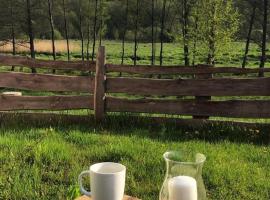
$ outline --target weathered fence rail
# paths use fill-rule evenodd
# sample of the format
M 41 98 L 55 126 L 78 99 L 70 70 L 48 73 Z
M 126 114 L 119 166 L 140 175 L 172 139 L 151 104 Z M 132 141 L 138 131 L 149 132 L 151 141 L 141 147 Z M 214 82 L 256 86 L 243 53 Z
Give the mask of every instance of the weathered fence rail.
M 26 57 L 16 56 L 0 55 L 0 65 L 15 66 L 27 67 L 32 68 L 40 68 L 62 70 L 69 70 L 88 71 L 95 71 L 95 62 L 89 61 L 90 62 L 76 61 L 69 62 L 65 61 L 58 61 L 42 60 L 34 59 Z
M 107 112 L 120 112 L 143 113 L 194 116 L 197 124 L 200 120 L 206 122 L 209 117 L 244 118 L 270 118 L 270 100 L 262 100 L 254 98 L 256 100 L 250 100 L 243 98 L 240 100 L 211 100 L 212 96 L 222 97 L 224 96 L 228 98 L 238 96 L 246 97 L 249 96 L 270 96 L 270 77 L 260 78 L 255 77 L 247 78 L 240 77 L 228 78 L 213 78 L 213 74 L 244 74 L 264 72 L 270 72 L 270 68 L 260 69 L 246 69 L 231 67 L 215 67 L 204 65 L 199 65 L 195 67 L 175 66 L 159 67 L 161 66 L 145 66 L 141 65 L 137 66 L 106 64 L 105 47 L 100 47 L 96 62 L 90 62 L 74 61 L 70 62 L 60 61 L 51 61 L 35 60 L 23 57 L 17 57 L 0 55 L 0 65 L 9 66 L 19 66 L 35 68 L 57 69 L 64 69 L 91 72 L 95 72 L 95 76 L 75 76 L 19 73 L 13 72 L 0 72 L 0 88 L 6 88 L 39 91 L 66 92 L 74 92 L 78 95 L 67 95 L 45 96 L 14 96 L 0 95 L 0 111 L 28 110 L 57 110 L 80 109 L 89 109 L 94 110 L 94 114 L 96 121 L 102 121 L 105 117 Z M 118 72 L 130 74 L 155 75 L 187 75 L 185 74 L 195 75 L 195 78 L 169 79 L 139 78 L 131 75 L 127 77 L 111 77 L 110 72 Z M 142 99 L 126 98 L 117 98 L 113 97 L 115 93 L 122 93 L 128 95 L 141 95 Z M 189 99 L 181 100 L 178 96 L 188 96 Z M 167 96 L 174 96 L 170 99 L 163 98 Z
M 27 110 L 59 110 L 80 109 L 92 109 L 94 108 L 93 103 L 93 96 L 90 95 L 86 96 L 13 96 L 1 95 L 0 98 L 0 110 L 3 111 Z
M 270 68 L 256 68 L 252 69 L 248 68 L 224 67 L 221 67 L 215 68 L 211 66 L 207 65 L 198 65 L 194 67 L 178 66 L 154 66 L 138 65 L 135 67 L 131 65 L 122 65 L 106 64 L 106 71 L 109 72 L 118 72 L 135 74 L 154 75 L 178 74 L 216 74 L 223 73 L 242 74 L 246 74 L 264 72 L 270 72 Z
M 260 78 L 238 79 L 229 78 L 207 79 L 189 79 L 167 80 L 155 79 L 125 78 L 108 78 L 106 82 L 107 83 L 106 88 L 108 93 L 123 93 L 145 95 L 156 95 L 179 96 L 270 96 L 270 78 Z
M 0 75 L 0 87 L 7 88 L 22 89 L 26 90 L 41 91 L 51 91 L 58 92 L 56 91 L 67 92 L 93 92 L 94 88 L 94 77 L 78 76 L 68 76 L 56 75 L 34 74 L 21 73 L 11 72 L 2 72 Z
M 107 111 L 114 112 L 124 112 L 147 113 L 157 113 L 178 115 L 201 116 L 227 117 L 244 118 L 270 118 L 270 101 L 258 100 L 243 101 L 243 100 L 216 101 L 207 101 L 185 100 L 160 100 L 146 99 L 132 100 L 109 97 L 106 100 L 106 105 Z

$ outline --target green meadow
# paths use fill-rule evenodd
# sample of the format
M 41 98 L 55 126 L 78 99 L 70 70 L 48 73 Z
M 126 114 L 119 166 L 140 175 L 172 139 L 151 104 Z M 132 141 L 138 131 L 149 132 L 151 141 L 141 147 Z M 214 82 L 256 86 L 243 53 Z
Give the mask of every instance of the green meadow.
M 270 166 L 269 127 L 243 128 L 228 126 L 214 126 L 197 128 L 181 127 L 172 124 L 152 125 L 146 120 L 137 121 L 127 116 L 117 118 L 111 117 L 101 126 L 96 126 L 89 119 L 89 124 L 75 124 L 64 122 L 49 122 L 40 121 L 31 123 L 25 119 L 12 118 L 1 122 L 0 137 L 0 173 L 0 199 L 73 199 L 79 195 L 79 190 L 77 182 L 77 176 L 83 170 L 88 169 L 89 165 L 99 162 L 108 161 L 119 162 L 127 166 L 126 193 L 147 200 L 158 199 L 159 192 L 165 173 L 165 163 L 161 155 L 168 150 L 203 152 L 207 157 L 203 172 L 203 176 L 207 190 L 208 200 L 241 200 L 245 199 L 260 200 L 267 200 L 270 196 L 269 170 Z M 84 185 L 89 185 L 87 179 Z
M 156 125 L 151 123 L 146 119 L 136 120 L 129 114 L 115 114 L 111 113 L 105 123 L 97 126 L 90 117 L 88 122 L 74 123 L 63 121 L 45 121 L 39 120 L 33 121 L 16 116 L 8 118 L 1 116 L 0 127 L 0 199 L 74 199 L 80 195 L 77 179 L 80 172 L 87 169 L 93 163 L 108 161 L 119 162 L 127 166 L 126 193 L 144 200 L 157 200 L 165 174 L 165 163 L 162 157 L 163 153 L 169 150 L 188 151 L 194 151 L 204 153 L 207 158 L 203 171 L 203 176 L 207 191 L 208 200 L 270 200 L 270 126 L 261 124 L 256 127 L 241 127 L 229 125 L 212 125 L 194 128 L 177 125 L 173 123 Z M 235 42 L 229 50 L 217 57 L 217 66 L 232 66 L 241 67 L 244 46 L 244 42 Z M 164 55 L 164 65 L 183 65 L 183 50 L 180 43 L 165 44 Z M 121 43 L 117 41 L 105 41 L 107 56 L 107 62 L 117 64 L 121 62 Z M 151 52 L 151 44 L 141 43 L 138 50 L 138 64 L 150 64 Z M 248 60 L 248 67 L 259 67 L 260 48 L 252 43 Z M 133 44 L 128 42 L 126 47 L 125 64 L 132 64 Z M 56 113 L 67 114 L 87 115 L 92 113 L 87 110 L 79 110 L 77 111 L 62 111 Z M 195 63 L 205 63 L 204 49 L 199 48 Z M 236 121 L 269 123 L 269 119 L 238 119 Z M 37 52 L 37 58 L 44 59 L 51 59 L 50 52 Z M 24 95 L 53 95 L 56 93 L 33 92 L 23 91 Z M 66 52 L 57 52 L 57 59 L 66 61 Z M 239 97 L 214 97 L 215 100 L 234 99 L 242 99 Z M 81 59 L 80 52 L 72 52 L 72 59 Z M 246 97 L 250 99 L 269 99 L 269 97 Z M 157 45 L 156 63 L 158 64 L 159 46 Z M 73 41 L 74 45 L 79 45 L 79 41 Z M 224 120 L 224 118 L 211 118 L 215 120 Z M 89 180 L 85 180 L 85 185 L 89 185 Z M 28 52 L 22 52 L 21 55 L 28 55 Z M 265 65 L 270 66 L 269 60 Z M 10 68 L 4 67 L 2 71 Z

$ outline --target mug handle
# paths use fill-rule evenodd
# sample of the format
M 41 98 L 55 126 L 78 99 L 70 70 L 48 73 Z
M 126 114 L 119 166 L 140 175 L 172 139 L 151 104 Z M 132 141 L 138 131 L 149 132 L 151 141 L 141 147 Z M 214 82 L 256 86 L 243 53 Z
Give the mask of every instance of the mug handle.
M 91 174 L 90 173 L 90 171 L 85 171 L 81 172 L 81 173 L 78 178 L 78 180 L 80 188 L 81 193 L 87 196 L 90 196 L 91 198 L 91 192 L 88 192 L 88 191 L 84 189 L 82 182 L 82 180 L 83 176 Z

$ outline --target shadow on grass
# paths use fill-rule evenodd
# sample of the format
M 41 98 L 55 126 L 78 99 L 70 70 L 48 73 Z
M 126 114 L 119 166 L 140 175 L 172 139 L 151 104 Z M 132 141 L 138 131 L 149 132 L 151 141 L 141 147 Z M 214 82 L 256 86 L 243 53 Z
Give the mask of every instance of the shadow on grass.
M 246 126 L 228 123 L 227 124 L 221 123 L 210 123 L 198 126 L 192 126 L 178 123 L 172 120 L 159 123 L 145 117 L 138 117 L 127 114 L 115 115 L 109 115 L 102 124 L 96 124 L 94 121 L 93 116 L 79 116 L 73 117 L 57 115 L 57 117 L 51 115 L 37 114 L 36 115 L 19 113 L 7 114 L 6 113 L 0 115 L 1 120 L 0 125 L 2 132 L 6 130 L 25 131 L 37 128 L 52 128 L 62 132 L 79 131 L 83 133 L 96 133 L 116 135 L 132 136 L 144 137 L 164 141 L 177 141 L 200 140 L 211 142 L 217 142 L 225 140 L 238 143 L 250 143 L 258 145 L 270 145 L 270 125 L 262 124 L 258 124 L 255 126 Z

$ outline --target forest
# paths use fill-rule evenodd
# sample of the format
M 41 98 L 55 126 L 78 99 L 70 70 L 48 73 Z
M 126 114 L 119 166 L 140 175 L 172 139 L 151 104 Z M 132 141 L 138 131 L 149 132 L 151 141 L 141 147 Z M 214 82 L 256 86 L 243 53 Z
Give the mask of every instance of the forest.
M 81 197 L 83 191 L 78 182 L 78 175 L 84 170 L 91 169 L 90 165 L 103 162 L 120 163 L 126 167 L 126 177 L 112 185 L 110 181 L 120 173 L 119 169 L 108 173 L 101 170 L 100 174 L 103 181 L 109 175 L 104 184 L 97 184 L 103 194 L 109 194 L 125 181 L 125 194 L 136 200 L 187 200 L 186 196 L 191 193 L 190 200 L 270 200 L 270 101 L 269 0 L 0 0 L 0 199 L 42 199 L 91 200 L 85 196 Z M 182 188 L 172 187 L 171 180 L 183 176 L 195 179 L 190 187 L 189 181 L 183 181 L 183 191 L 179 198 L 171 198 L 170 193 Z M 93 178 L 85 176 L 83 185 L 93 192 Z M 113 190 L 105 191 L 106 186 L 112 186 Z M 105 200 L 112 200 L 113 194 Z M 164 174 L 169 175 L 164 181 Z
M 133 43 L 133 53 L 132 60 L 136 66 L 138 58 L 137 51 L 140 43 L 151 43 L 151 64 L 163 65 L 164 43 L 182 43 L 184 64 L 187 66 L 194 65 L 199 51 L 203 51 L 205 56 L 205 64 L 215 65 L 216 61 L 216 56 L 229 50 L 232 41 L 240 41 L 246 43 L 242 55 L 242 67 L 245 69 L 251 43 L 255 43 L 260 50 L 259 67 L 264 68 L 267 57 L 267 40 L 270 33 L 267 27 L 268 23 L 268 0 L 76 0 L 11 0 L 7 1 L 1 0 L 0 37 L 0 47 L 10 43 L 13 47 L 11 53 L 16 54 L 16 46 L 29 44 L 31 57 L 35 59 L 35 39 L 46 39 L 52 41 L 52 56 L 56 60 L 55 41 L 61 39 L 66 41 L 68 61 L 70 58 L 70 40 L 79 40 L 81 45 L 81 58 L 87 60 L 94 59 L 96 46 L 102 45 L 103 40 L 117 40 L 121 45 L 121 59 L 123 64 L 124 60 L 126 43 Z

